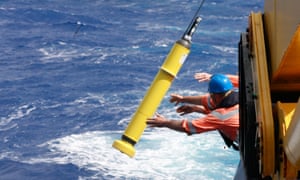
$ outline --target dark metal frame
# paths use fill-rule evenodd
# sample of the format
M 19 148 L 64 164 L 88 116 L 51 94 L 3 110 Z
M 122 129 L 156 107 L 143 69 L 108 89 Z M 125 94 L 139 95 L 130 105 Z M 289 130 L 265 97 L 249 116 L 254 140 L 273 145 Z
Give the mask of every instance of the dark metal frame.
M 260 179 L 259 170 L 259 148 L 257 136 L 257 129 L 258 125 L 256 121 L 255 103 L 256 96 L 253 90 L 253 77 L 252 75 L 253 71 L 253 67 L 252 56 L 249 47 L 249 39 L 248 33 L 242 33 L 240 38 L 239 47 L 239 105 L 240 109 L 239 112 L 240 120 L 239 138 L 241 159 L 244 164 L 246 174 L 249 179 Z

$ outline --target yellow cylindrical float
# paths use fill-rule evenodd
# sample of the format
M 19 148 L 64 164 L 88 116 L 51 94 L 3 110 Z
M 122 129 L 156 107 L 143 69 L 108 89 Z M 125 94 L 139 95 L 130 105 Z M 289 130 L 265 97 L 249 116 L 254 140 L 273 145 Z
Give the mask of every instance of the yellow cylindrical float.
M 134 145 L 138 142 L 142 134 L 146 127 L 146 122 L 147 118 L 152 117 L 160 104 L 164 96 L 168 90 L 173 80 L 176 76 L 187 57 L 190 51 L 190 41 L 184 39 L 180 39 L 175 43 L 170 52 L 159 71 L 154 79 L 143 100 L 140 104 L 127 128 L 123 134 L 121 140 L 114 140 L 113 147 L 128 155 L 130 157 L 134 157 L 135 153 Z

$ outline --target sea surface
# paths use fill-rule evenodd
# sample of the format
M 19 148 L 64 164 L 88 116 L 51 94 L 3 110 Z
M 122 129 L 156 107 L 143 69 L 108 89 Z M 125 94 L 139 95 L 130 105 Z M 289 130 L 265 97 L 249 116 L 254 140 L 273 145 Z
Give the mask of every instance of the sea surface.
M 0 180 L 59 180 L 120 179 L 179 180 L 183 179 L 198 180 L 227 180 L 232 179 L 239 161 L 239 153 L 226 147 L 216 131 L 192 136 L 166 129 L 146 128 L 140 140 L 135 146 L 136 154 L 132 159 L 112 148 L 113 141 L 120 138 L 168 53 L 176 40 L 180 39 L 193 17 L 201 2 L 197 0 L 154 0 L 148 1 L 127 0 L 0 0 L 0 161 Z M 171 93 L 178 93 L 184 95 L 199 95 L 207 92 L 207 83 L 198 83 L 193 77 L 195 72 L 223 73 L 238 74 L 238 44 L 241 32 L 246 31 L 250 12 L 263 11 L 263 0 L 244 1 L 236 0 L 206 0 L 199 14 L 202 20 L 193 37 L 191 52 L 161 103 L 157 111 L 167 117 L 174 119 L 191 119 L 203 116 L 199 114 L 192 114 L 182 117 L 175 113 L 176 107 L 168 101 Z

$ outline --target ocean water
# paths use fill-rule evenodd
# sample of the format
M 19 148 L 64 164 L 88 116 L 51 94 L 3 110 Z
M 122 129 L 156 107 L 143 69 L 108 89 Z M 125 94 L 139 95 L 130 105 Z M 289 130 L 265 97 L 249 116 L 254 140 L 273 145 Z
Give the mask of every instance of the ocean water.
M 224 147 L 224 143 L 217 133 L 213 132 L 190 136 L 165 129 L 153 129 L 147 128 L 136 146 L 136 157 L 130 158 L 111 147 L 114 140 L 119 139 L 126 127 L 174 42 L 180 38 L 189 24 L 200 3 L 198 0 L 183 1 L 179 0 L 152 1 L 88 0 L 0 0 L 0 53 L 0 178 L 5 180 L 76 179 L 201 179 L 211 180 L 218 179 L 232 179 L 239 161 L 239 153 Z M 263 11 L 263 1 L 216 0 L 212 1 L 206 0 L 200 12 L 202 21 L 193 37 L 192 51 L 157 110 L 162 114 L 172 119 L 197 118 L 199 114 L 188 115 L 181 117 L 174 112 L 176 107 L 168 102 L 170 93 L 178 93 L 184 95 L 196 95 L 206 92 L 207 83 L 199 83 L 193 79 L 194 73 L 203 71 L 213 73 L 217 72 L 237 74 L 238 68 L 238 44 L 240 33 L 246 30 L 249 12 Z

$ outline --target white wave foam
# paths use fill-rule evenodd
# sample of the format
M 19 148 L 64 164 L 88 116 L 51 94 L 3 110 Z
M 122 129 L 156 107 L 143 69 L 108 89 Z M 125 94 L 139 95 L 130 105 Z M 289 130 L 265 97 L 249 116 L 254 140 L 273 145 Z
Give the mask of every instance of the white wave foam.
M 76 105 L 81 104 L 85 104 L 91 101 L 95 101 L 97 103 L 101 104 L 105 104 L 107 100 L 105 99 L 103 94 L 89 93 L 87 93 L 87 95 L 83 97 L 81 97 L 75 100 L 74 103 Z
M 138 22 L 137 29 L 138 30 L 143 30 L 150 31 L 157 30 L 166 29 L 170 30 L 179 31 L 183 29 L 177 26 L 170 26 L 163 24 L 156 23 L 156 24 L 148 22 L 140 22 L 139 24 Z
M 41 59 L 45 62 L 53 62 L 55 60 L 59 60 L 65 62 L 72 60 L 72 58 L 74 58 L 80 56 L 84 56 L 84 54 L 82 54 L 80 55 L 77 50 L 72 49 L 66 50 L 68 49 L 62 49 L 58 50 L 52 47 L 53 48 L 40 48 L 39 51 L 45 56 Z M 59 44 L 64 46 L 67 45 L 62 43 L 64 42 L 61 42 Z
M 225 53 L 236 54 L 237 54 L 237 50 L 239 50 L 237 48 L 222 46 L 213 46 L 214 48 Z
M 238 160 L 238 154 L 232 150 L 224 149 L 222 142 L 216 133 L 209 133 L 191 137 L 171 131 L 163 129 L 146 131 L 135 147 L 136 153 L 135 158 L 130 158 L 111 147 L 114 140 L 120 138 L 122 132 L 100 132 L 98 131 L 68 136 L 52 140 L 40 145 L 40 147 L 47 148 L 51 151 L 47 154 L 42 155 L 38 158 L 33 158 L 27 163 L 37 163 L 44 162 L 49 163 L 66 164 L 71 163 L 76 165 L 80 168 L 90 170 L 95 172 L 92 178 L 103 177 L 114 177 L 114 179 L 122 178 L 131 179 L 180 179 L 184 178 L 195 179 L 211 179 L 218 177 L 225 179 L 232 179 Z M 226 164 L 226 159 L 230 158 L 236 160 L 236 164 Z M 226 171 L 223 170 L 225 165 Z
M 26 105 L 23 105 L 17 108 L 16 111 L 8 115 L 8 117 L 2 117 L 0 120 L 0 131 L 4 131 L 15 127 L 17 126 L 17 123 L 15 123 L 12 121 L 19 119 L 20 119 L 28 115 L 33 111 L 37 108 L 36 107 L 30 104 Z
M 38 50 L 42 55 L 41 60 L 40 58 L 41 61 L 46 63 L 53 62 L 68 62 L 77 59 L 82 58 L 89 57 L 89 62 L 96 64 L 100 64 L 104 61 L 112 57 L 119 57 L 117 58 L 112 58 L 115 60 L 111 63 L 117 63 L 121 61 L 124 63 L 122 59 L 132 53 L 135 53 L 135 51 L 128 51 L 128 47 L 122 48 L 112 48 L 94 47 L 92 48 L 79 46 L 74 44 L 67 44 L 66 42 L 60 41 L 55 44 L 45 46 L 47 47 L 39 48 Z M 138 49 L 138 47 L 133 47 L 133 49 Z M 130 63 L 129 61 L 126 63 Z
M 171 42 L 167 42 L 166 40 L 159 40 L 154 42 L 154 46 L 159 47 L 168 47 L 170 43 Z

